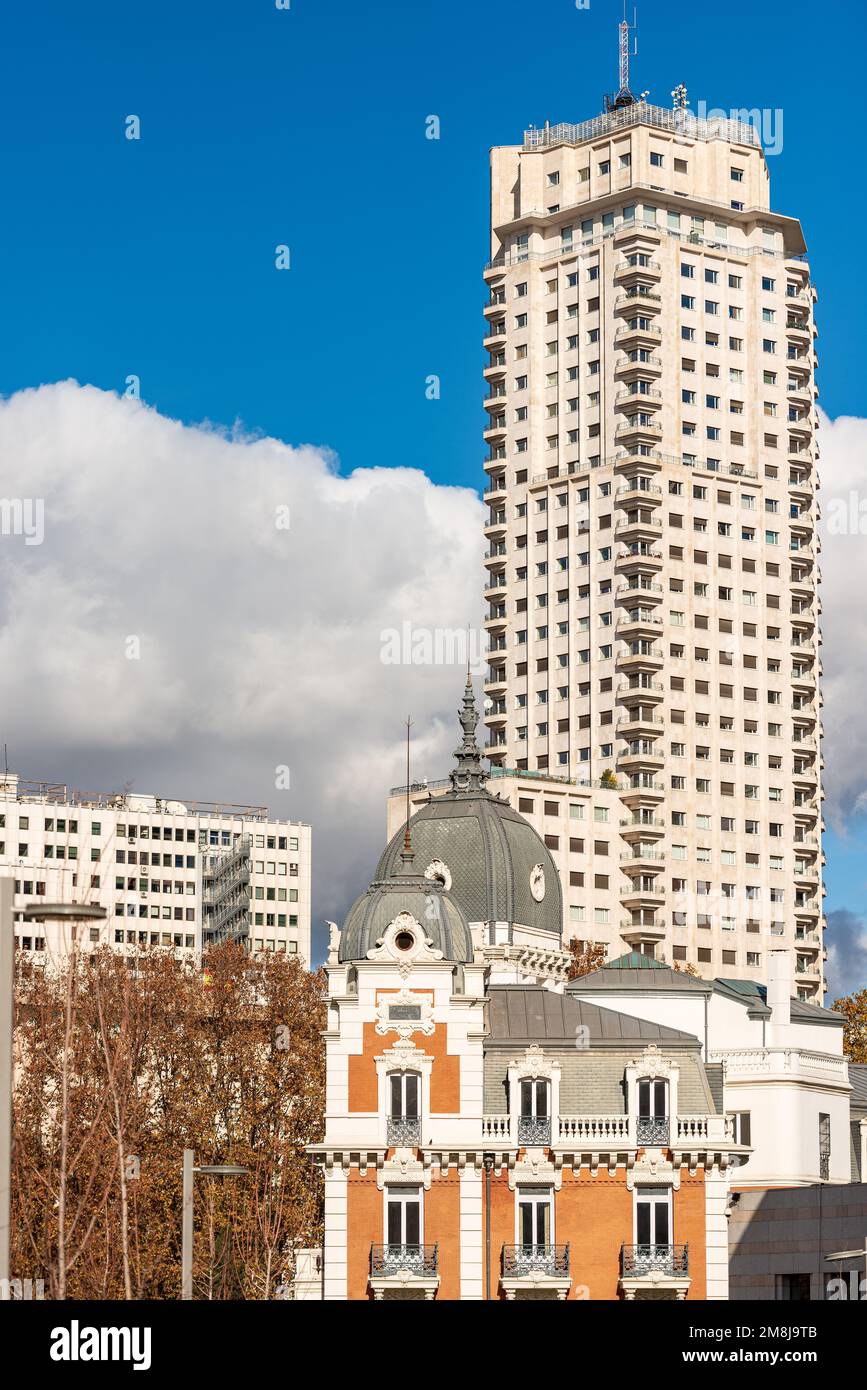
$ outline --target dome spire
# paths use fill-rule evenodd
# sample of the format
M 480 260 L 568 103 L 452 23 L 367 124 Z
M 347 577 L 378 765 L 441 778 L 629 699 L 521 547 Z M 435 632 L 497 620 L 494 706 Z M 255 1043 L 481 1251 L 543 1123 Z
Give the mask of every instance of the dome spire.
M 476 741 L 475 733 L 479 718 L 476 706 L 471 675 L 468 668 L 467 678 L 459 720 L 463 734 L 461 743 L 454 753 L 457 765 L 449 775 L 453 792 L 477 793 L 485 791 L 486 775 L 482 767 L 480 750 Z
M 401 859 L 404 870 L 408 871 L 411 867 L 414 857 L 411 840 L 410 823 L 410 735 L 412 724 L 411 716 L 408 716 L 406 722 L 406 818 L 403 850 L 401 854 Z

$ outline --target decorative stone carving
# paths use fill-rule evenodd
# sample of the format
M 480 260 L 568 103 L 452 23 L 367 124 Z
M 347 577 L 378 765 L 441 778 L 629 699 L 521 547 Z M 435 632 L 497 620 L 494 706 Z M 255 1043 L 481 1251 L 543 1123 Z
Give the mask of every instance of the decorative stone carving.
M 430 880 L 440 882 L 447 892 L 452 888 L 452 877 L 450 869 L 442 860 L 437 858 L 430 862 L 424 870 L 424 877 Z
M 338 955 L 341 933 L 336 922 L 327 919 L 326 924 L 329 930 L 328 955 L 327 964 L 333 966 L 338 965 Z
M 429 1036 L 434 1032 L 433 1009 L 430 994 L 411 992 L 405 985 L 398 993 L 381 996 L 377 1006 L 377 1020 L 375 1026 L 376 1033 L 382 1035 L 393 1031 L 402 1039 L 409 1039 L 414 1032 Z
M 633 1060 L 628 1064 L 628 1068 L 634 1068 L 638 1077 L 643 1078 L 662 1078 L 671 1079 L 672 1075 L 679 1072 L 678 1064 L 662 1054 L 656 1044 L 649 1044 L 641 1055 Z
M 660 1149 L 647 1149 L 643 1154 L 627 1171 L 627 1187 L 631 1192 L 635 1186 L 650 1185 L 671 1186 L 675 1190 L 679 1190 L 681 1179 L 680 1168 L 664 1157 Z
M 414 964 L 418 962 L 432 962 L 444 960 L 443 952 L 433 947 L 433 942 L 426 934 L 422 925 L 411 913 L 405 911 L 397 914 L 377 942 L 376 946 L 367 952 L 367 959 L 377 961 L 390 961 L 396 963 L 401 976 L 405 978 L 410 974 Z

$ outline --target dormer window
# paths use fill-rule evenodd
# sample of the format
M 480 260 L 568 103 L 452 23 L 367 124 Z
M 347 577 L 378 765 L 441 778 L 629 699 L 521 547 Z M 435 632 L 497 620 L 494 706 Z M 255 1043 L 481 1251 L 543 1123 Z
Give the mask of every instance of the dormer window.
M 520 1111 L 518 1121 L 518 1145 L 529 1146 L 549 1145 L 551 1141 L 551 1118 L 550 1083 L 547 1079 L 536 1078 L 520 1080 Z
M 411 1147 L 419 1145 L 421 1140 L 420 1096 L 420 1075 L 415 1072 L 392 1072 L 389 1077 L 389 1111 L 387 1129 L 387 1144 L 401 1147 Z
M 638 1109 L 637 1124 L 637 1143 L 647 1145 L 667 1145 L 669 1141 L 669 1097 L 667 1080 L 658 1078 L 639 1078 L 637 1086 Z

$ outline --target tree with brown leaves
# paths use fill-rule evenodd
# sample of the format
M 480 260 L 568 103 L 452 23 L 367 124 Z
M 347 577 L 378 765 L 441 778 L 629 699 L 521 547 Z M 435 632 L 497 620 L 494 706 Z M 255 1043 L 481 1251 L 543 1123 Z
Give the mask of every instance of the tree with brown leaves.
M 844 1015 L 846 1019 L 844 1030 L 844 1052 L 848 1060 L 857 1063 L 867 1063 L 867 987 L 848 996 L 838 998 L 833 1005 L 833 1010 Z
M 592 942 L 580 942 L 573 937 L 567 944 L 572 957 L 569 966 L 568 979 L 573 980 L 601 968 L 606 962 L 607 950 L 604 944 Z
M 47 1296 L 57 1298 L 178 1298 L 180 1287 L 181 1162 L 184 1147 L 194 1148 L 198 1162 L 239 1164 L 251 1170 L 245 1177 L 223 1180 L 201 1176 L 196 1180 L 194 1294 L 203 1298 L 275 1298 L 292 1278 L 295 1247 L 321 1241 L 321 1185 L 304 1148 L 321 1136 L 324 1110 L 323 981 L 292 958 L 276 954 L 251 957 L 240 947 L 227 943 L 208 952 L 204 970 L 158 950 L 138 956 L 132 968 L 112 950 L 72 955 L 49 973 L 20 958 L 17 977 L 13 1179 L 13 1271 L 18 1278 L 44 1279 Z

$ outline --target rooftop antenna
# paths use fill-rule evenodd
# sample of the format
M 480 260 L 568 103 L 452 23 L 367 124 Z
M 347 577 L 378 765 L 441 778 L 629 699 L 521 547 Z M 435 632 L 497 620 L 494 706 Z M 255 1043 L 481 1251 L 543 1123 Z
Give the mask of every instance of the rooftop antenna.
M 619 88 L 615 96 L 606 95 L 604 99 L 605 111 L 611 112 L 637 104 L 638 99 L 632 93 L 629 86 L 629 58 L 637 56 L 637 38 L 630 41 L 630 30 L 637 30 L 637 13 L 634 7 L 632 24 L 626 19 L 626 0 L 624 0 L 624 17 L 619 26 Z
M 688 108 L 689 102 L 687 89 L 684 83 L 680 83 L 671 93 L 674 109 L 684 111 Z

